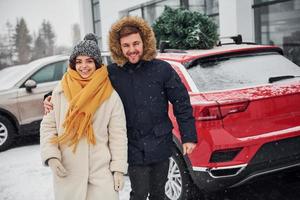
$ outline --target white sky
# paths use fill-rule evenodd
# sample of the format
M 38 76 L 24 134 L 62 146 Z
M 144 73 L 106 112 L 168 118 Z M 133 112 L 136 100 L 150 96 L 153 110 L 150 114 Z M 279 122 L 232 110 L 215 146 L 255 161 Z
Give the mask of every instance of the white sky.
M 56 45 L 63 45 L 72 46 L 72 37 L 71 26 L 75 23 L 79 23 L 79 15 L 78 0 L 0 0 L 0 34 L 4 34 L 7 30 L 5 25 L 8 19 L 13 26 L 15 26 L 17 18 L 24 17 L 31 35 L 34 31 L 37 34 L 43 20 L 44 19 L 50 21 L 53 27 L 56 34 Z

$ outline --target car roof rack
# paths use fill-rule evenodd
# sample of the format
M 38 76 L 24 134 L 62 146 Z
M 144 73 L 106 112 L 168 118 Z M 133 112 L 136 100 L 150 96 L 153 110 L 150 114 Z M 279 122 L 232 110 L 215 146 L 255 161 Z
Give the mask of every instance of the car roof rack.
M 164 40 L 160 42 L 159 47 L 159 52 L 162 53 L 187 53 L 186 51 L 179 49 L 168 49 L 169 45 L 170 42 L 166 40 Z
M 226 45 L 235 44 L 239 45 L 240 44 L 257 44 L 253 42 L 243 42 L 242 37 L 242 36 L 243 35 L 239 34 L 235 36 L 220 37 L 219 40 L 219 41 L 217 45 L 218 46 Z M 222 44 L 221 39 L 231 39 L 234 41 L 231 43 L 223 43 Z

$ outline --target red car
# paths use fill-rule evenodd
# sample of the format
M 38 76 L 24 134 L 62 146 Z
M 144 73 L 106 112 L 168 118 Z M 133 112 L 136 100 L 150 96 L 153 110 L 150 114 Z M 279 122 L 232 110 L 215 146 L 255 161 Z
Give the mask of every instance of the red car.
M 181 155 L 179 129 L 170 108 L 170 116 L 173 121 L 174 140 L 177 146 L 170 161 L 168 181 L 165 187 L 166 195 L 170 200 L 195 199 L 193 191 L 196 187 L 201 191 L 210 192 L 240 185 L 259 176 L 283 170 L 295 168 L 300 166 L 300 67 L 290 61 L 282 55 L 282 51 L 279 47 L 248 44 L 221 45 L 209 50 L 168 51 L 159 54 L 158 58 L 169 62 L 178 73 L 189 92 L 195 116 L 199 142 L 194 152 L 187 157 Z

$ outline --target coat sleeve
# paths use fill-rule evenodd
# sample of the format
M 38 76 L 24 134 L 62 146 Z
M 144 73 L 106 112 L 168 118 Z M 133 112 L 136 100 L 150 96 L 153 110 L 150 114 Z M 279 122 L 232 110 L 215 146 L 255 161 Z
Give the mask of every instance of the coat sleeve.
M 108 127 L 109 137 L 109 146 L 112 158 L 111 161 L 110 166 L 110 170 L 113 171 L 123 172 L 124 174 L 127 173 L 128 164 L 127 163 L 127 145 L 126 120 L 123 105 L 119 96 L 115 91 L 112 95 L 114 95 L 112 106 L 113 107 L 110 118 Z
M 180 78 L 174 69 L 167 63 L 165 63 L 166 80 L 164 86 L 168 99 L 172 103 L 175 117 L 179 126 L 181 137 L 183 143 L 192 142 L 197 142 L 197 137 L 195 125 L 195 120 L 193 116 L 193 110 L 190 101 L 189 95 L 187 90 Z
M 44 95 L 44 99 L 42 100 L 45 100 L 48 96 L 52 96 L 52 91 L 48 92 L 48 93 Z
M 57 134 L 57 129 L 55 117 L 55 111 L 54 109 L 47 114 L 43 116 L 40 127 L 40 144 L 42 161 L 43 165 L 47 165 L 48 160 L 51 158 L 56 158 L 60 160 L 61 160 L 61 153 L 58 144 L 53 144 L 50 142 L 50 138 L 57 137 L 58 133 Z

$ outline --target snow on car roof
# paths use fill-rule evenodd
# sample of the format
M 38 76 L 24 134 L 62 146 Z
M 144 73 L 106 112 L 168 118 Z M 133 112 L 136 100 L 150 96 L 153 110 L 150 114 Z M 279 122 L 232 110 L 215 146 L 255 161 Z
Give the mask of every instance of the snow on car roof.
M 174 52 L 173 53 L 171 49 L 170 52 L 162 53 L 158 53 L 157 58 L 161 59 L 166 60 L 174 61 L 183 63 L 188 62 L 197 58 L 206 57 L 216 55 L 220 55 L 228 53 L 247 52 L 247 51 L 260 50 L 275 50 L 279 52 L 281 51 L 279 47 L 275 46 L 265 45 L 256 45 L 242 44 L 240 45 L 227 45 L 217 46 L 211 49 L 207 49 L 187 50 L 183 50 Z

